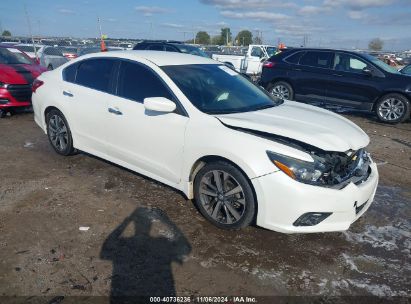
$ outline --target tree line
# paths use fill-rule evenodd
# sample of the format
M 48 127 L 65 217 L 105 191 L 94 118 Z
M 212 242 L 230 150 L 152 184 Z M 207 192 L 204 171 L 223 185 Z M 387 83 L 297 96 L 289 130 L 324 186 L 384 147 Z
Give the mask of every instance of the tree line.
M 195 39 L 188 40 L 187 43 L 193 43 L 207 45 L 236 45 L 247 46 L 253 43 L 257 44 L 261 44 L 262 42 L 260 37 L 254 37 L 251 31 L 247 30 L 243 30 L 238 33 L 234 38 L 230 28 L 226 27 L 221 29 L 220 35 L 211 36 L 205 31 L 200 31 L 196 33 Z

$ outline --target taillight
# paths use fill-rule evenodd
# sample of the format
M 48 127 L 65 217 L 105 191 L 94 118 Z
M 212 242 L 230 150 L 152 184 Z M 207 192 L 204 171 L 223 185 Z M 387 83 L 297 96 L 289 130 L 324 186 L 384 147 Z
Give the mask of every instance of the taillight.
M 75 54 L 65 54 L 64 56 L 69 59 L 72 59 L 77 58 L 77 55 Z
M 35 79 L 32 85 L 32 92 L 35 93 L 38 88 L 44 84 L 44 82 L 40 80 L 36 79 Z
M 268 68 L 273 68 L 275 66 L 275 62 L 267 61 L 266 60 L 263 64 L 263 67 Z

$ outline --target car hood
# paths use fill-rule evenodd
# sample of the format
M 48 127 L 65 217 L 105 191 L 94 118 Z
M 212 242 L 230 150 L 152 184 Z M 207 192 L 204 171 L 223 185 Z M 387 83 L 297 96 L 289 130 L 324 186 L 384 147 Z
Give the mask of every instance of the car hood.
M 39 65 L 23 64 L 10 65 L 0 64 L 0 82 L 11 84 L 31 84 L 35 78 L 39 76 L 45 69 Z
M 221 122 L 228 126 L 259 131 L 293 139 L 316 147 L 326 151 L 344 152 L 350 150 L 357 150 L 368 145 L 369 139 L 366 133 L 355 124 L 341 116 L 326 110 L 316 107 L 300 103 L 290 101 L 286 101 L 282 104 L 272 108 L 251 112 L 219 115 L 215 115 Z

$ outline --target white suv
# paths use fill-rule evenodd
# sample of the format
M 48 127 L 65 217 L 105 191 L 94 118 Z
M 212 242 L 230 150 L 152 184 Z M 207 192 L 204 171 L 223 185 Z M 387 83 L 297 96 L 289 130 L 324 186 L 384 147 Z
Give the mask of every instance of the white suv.
M 293 233 L 336 231 L 345 230 L 367 210 L 373 200 L 378 181 L 377 167 L 365 149 L 369 142 L 368 136 L 357 126 L 341 116 L 319 108 L 273 97 L 231 69 L 210 59 L 185 54 L 150 51 L 121 51 L 86 55 L 38 78 L 33 86 L 33 104 L 36 122 L 47 134 L 51 144 L 58 154 L 68 155 L 81 150 L 140 173 L 182 191 L 190 199 L 194 199 L 201 213 L 211 222 L 220 228 L 235 229 L 247 226 L 255 221 L 257 225 L 280 232 Z

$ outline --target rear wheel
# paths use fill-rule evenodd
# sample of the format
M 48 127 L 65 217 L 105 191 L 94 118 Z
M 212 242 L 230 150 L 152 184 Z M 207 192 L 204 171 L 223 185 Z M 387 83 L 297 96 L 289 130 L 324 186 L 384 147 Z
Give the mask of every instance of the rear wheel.
M 75 150 L 73 146 L 73 142 L 70 129 L 68 124 L 63 114 L 57 110 L 51 110 L 47 115 L 47 132 L 50 143 L 56 152 L 61 155 L 67 156 L 74 153 Z
M 0 118 L 5 118 L 7 114 L 7 112 L 5 110 L 1 109 L 0 110 Z
M 383 122 L 388 123 L 393 123 L 391 124 L 399 123 L 404 121 L 410 117 L 410 105 L 408 100 L 405 96 L 395 93 L 391 93 L 393 94 L 388 94 L 382 97 L 377 103 L 375 109 L 378 119 Z
M 194 182 L 195 200 L 197 206 L 203 216 L 217 227 L 225 229 L 239 229 L 247 226 L 251 223 L 255 216 L 256 204 L 253 192 L 248 179 L 241 171 L 231 164 L 224 162 L 213 162 L 205 165 L 197 174 Z
M 274 96 L 281 98 L 281 99 L 292 100 L 294 99 L 294 93 L 292 88 L 290 84 L 286 82 L 282 81 L 278 81 L 280 82 L 276 82 L 269 86 L 268 91 Z

